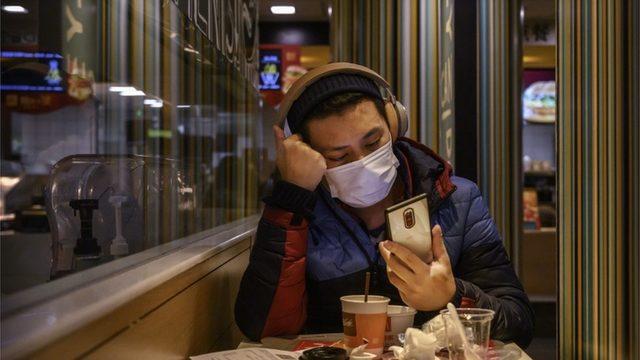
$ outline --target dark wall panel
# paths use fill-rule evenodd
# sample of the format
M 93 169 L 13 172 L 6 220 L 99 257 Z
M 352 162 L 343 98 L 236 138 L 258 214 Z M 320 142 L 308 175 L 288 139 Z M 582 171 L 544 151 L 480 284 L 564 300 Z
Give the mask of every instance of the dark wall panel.
M 265 44 L 307 45 L 329 45 L 330 26 L 329 22 L 261 22 L 259 25 L 260 43 Z

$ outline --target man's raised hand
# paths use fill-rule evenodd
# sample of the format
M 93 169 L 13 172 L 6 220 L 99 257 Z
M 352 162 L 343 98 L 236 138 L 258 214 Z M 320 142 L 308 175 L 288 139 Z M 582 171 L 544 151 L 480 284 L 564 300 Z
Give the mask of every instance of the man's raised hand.
M 277 152 L 276 159 L 276 164 L 283 180 L 294 184 L 309 190 L 313 192 L 320 182 L 326 170 L 326 163 L 324 157 L 318 152 L 312 149 L 309 145 L 304 142 L 299 134 L 295 134 L 285 139 L 283 130 L 276 125 L 273 128 L 275 139 Z

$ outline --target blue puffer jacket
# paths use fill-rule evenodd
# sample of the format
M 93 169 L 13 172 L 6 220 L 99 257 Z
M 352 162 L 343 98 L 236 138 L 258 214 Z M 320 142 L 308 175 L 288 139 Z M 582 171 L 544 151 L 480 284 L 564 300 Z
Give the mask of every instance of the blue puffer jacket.
M 242 281 L 236 304 L 236 320 L 241 330 L 250 338 L 307 332 L 338 332 L 342 331 L 340 296 L 361 293 L 366 271 L 372 272 L 372 293 L 388 296 L 392 303 L 403 304 L 398 291 L 387 279 L 384 262 L 362 223 L 348 212 L 321 186 L 313 193 L 287 183 L 279 182 L 267 203 L 258 231 L 250 262 Z M 453 304 L 486 308 L 495 310 L 491 337 L 504 341 L 514 341 L 524 347 L 530 342 L 533 330 L 533 311 L 508 258 L 494 223 L 476 185 L 466 179 L 450 176 L 451 168 L 431 150 L 408 139 L 400 139 L 394 145 L 394 150 L 401 163 L 399 172 L 404 183 L 407 197 L 427 193 L 432 223 L 442 227 L 457 286 Z M 416 316 L 415 325 L 420 325 L 436 314 L 420 312 Z

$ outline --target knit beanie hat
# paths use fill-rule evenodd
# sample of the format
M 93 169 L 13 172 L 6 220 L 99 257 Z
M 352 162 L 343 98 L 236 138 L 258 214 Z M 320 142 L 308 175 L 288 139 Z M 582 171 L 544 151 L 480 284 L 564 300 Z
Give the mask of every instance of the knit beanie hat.
M 307 115 L 319 105 L 323 102 L 338 94 L 353 92 L 361 93 L 383 100 L 383 98 L 378 87 L 374 81 L 364 76 L 355 74 L 336 74 L 321 79 L 310 85 L 292 104 L 287 115 L 287 122 L 292 133 L 300 132 L 301 126 L 304 122 Z

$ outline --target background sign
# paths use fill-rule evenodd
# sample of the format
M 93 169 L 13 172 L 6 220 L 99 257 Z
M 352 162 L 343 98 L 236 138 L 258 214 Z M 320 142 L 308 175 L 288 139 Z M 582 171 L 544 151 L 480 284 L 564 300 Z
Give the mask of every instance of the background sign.
M 259 69 L 260 83 L 260 90 L 281 90 L 281 77 L 282 71 L 281 54 L 281 50 L 260 50 L 260 65 Z
M 0 56 L 1 60 L 0 65 L 1 76 L 0 87 L 1 91 L 20 91 L 43 92 L 60 92 L 64 91 L 65 85 L 65 80 L 63 77 L 63 59 L 61 55 L 56 53 L 38 52 L 8 51 L 2 51 Z
M 92 0 L 77 1 L 73 0 L 65 0 L 61 3 L 63 12 L 62 25 L 63 31 L 62 54 L 65 59 L 66 67 L 65 71 L 69 74 L 67 94 L 77 100 L 87 100 L 93 93 L 93 85 L 96 75 L 98 53 L 95 47 L 95 43 L 98 36 L 98 11 L 96 1 Z
M 239 70 L 241 74 L 257 88 L 258 84 L 257 74 L 258 70 L 258 7 L 257 0 L 171 0 L 186 16 L 204 36 L 208 38 L 225 57 L 231 63 Z

